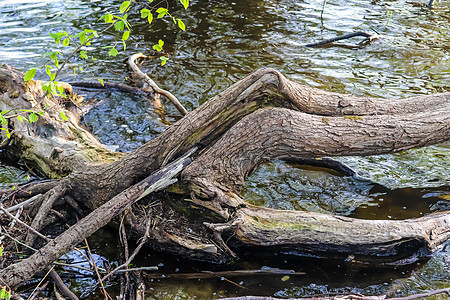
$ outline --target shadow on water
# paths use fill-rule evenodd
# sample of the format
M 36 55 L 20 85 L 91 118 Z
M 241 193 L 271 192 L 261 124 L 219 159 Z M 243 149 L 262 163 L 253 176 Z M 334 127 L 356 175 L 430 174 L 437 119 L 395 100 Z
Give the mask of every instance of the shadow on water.
M 135 24 L 125 56 L 140 50 L 153 55 L 152 47 L 160 38 L 165 41 L 165 53 L 171 57 L 169 63 L 162 69 L 157 58 L 145 61 L 142 67 L 159 84 L 176 95 L 188 110 L 193 109 L 257 68 L 268 66 L 275 67 L 293 80 L 325 90 L 357 95 L 396 98 L 450 91 L 449 24 L 450 2 L 445 1 L 431 10 L 425 6 L 427 1 L 327 1 L 322 21 L 320 17 L 323 1 L 275 1 L 271 0 L 227 1 L 210 0 L 206 1 L 191 1 L 191 7 L 186 12 L 180 7 L 172 12 L 178 17 L 182 17 L 187 27 L 186 33 L 174 29 L 168 21 L 156 22 L 151 26 L 139 21 Z M 320 169 L 307 168 L 276 161 L 263 166 L 247 180 L 244 197 L 247 202 L 274 208 L 315 211 L 369 219 L 401 219 L 420 216 L 435 211 L 449 209 L 450 179 L 450 143 L 388 155 L 338 158 L 369 181 L 361 181 Z M 243 259 L 230 266 L 222 267 L 196 262 L 188 262 L 157 253 L 143 253 L 132 263 L 137 266 L 158 266 L 161 274 L 197 273 L 206 270 L 212 271 L 277 268 L 307 273 L 293 276 L 281 275 L 202 279 L 147 279 L 147 299 L 208 299 L 241 295 L 258 295 L 290 297 L 341 292 L 352 292 L 374 295 L 386 292 L 398 296 L 450 286 L 450 251 L 448 246 L 428 260 L 404 267 L 367 268 L 353 263 L 302 257 L 279 253 L 242 253 Z M 113 5 L 119 6 L 121 1 L 0 0 L 0 60 L 23 70 L 44 64 L 46 59 L 40 55 L 55 47 L 47 32 L 65 29 L 71 33 L 86 25 L 95 27 L 95 21 Z M 98 101 L 86 117 L 87 124 L 102 143 L 121 151 L 131 151 L 154 137 L 166 128 L 145 99 L 116 92 L 84 91 L 87 97 Z M 68 81 L 100 78 L 117 81 L 126 81 L 127 71 L 120 60 L 110 56 L 100 46 L 114 44 L 115 36 L 111 33 L 102 37 L 102 45 L 95 43 L 89 54 L 96 56 L 96 63 L 75 59 L 60 78 Z M 355 31 L 370 31 L 374 29 L 384 37 L 361 49 L 339 47 L 316 49 L 301 47 L 306 44 Z M 116 237 L 105 228 L 89 240 L 100 266 L 117 263 L 120 247 Z M 76 275 L 72 269 L 65 279 L 77 293 L 91 299 L 103 299 L 99 291 L 94 289 L 95 278 L 86 272 Z M 8 166 L 0 170 L 2 184 L 23 181 L 26 173 Z M 64 258 L 85 266 L 78 254 L 73 252 Z M 118 293 L 118 282 L 107 283 L 113 296 Z M 169 115 L 179 115 L 175 109 L 166 104 Z M 446 299 L 444 294 L 435 299 Z

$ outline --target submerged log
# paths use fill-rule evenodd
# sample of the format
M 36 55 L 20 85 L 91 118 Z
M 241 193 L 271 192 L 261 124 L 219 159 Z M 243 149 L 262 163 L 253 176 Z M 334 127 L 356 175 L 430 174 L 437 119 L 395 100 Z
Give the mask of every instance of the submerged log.
M 40 92 L 38 83 L 23 83 L 21 73 L 8 66 L 2 66 L 0 79 L 0 91 L 12 113 L 23 106 L 44 111 L 44 115 L 38 122 L 31 124 L 8 118 L 10 131 L 14 131 L 10 145 L 6 149 L 25 161 L 34 163 L 47 177 L 65 177 L 54 189 L 65 187 L 64 193 L 93 211 L 121 193 L 129 193 L 133 185 L 195 146 L 201 148 L 192 158 L 193 162 L 180 174 L 180 184 L 170 187 L 171 191 L 179 193 L 187 201 L 171 200 L 164 194 L 152 194 L 133 205 L 126 215 L 127 222 L 136 237 L 143 236 L 146 227 L 143 221 L 154 216 L 154 224 L 149 236 L 149 247 L 193 259 L 226 262 L 236 258 L 235 250 L 252 247 L 302 254 L 314 252 L 318 255 L 374 264 L 406 263 L 437 251 L 450 237 L 450 212 L 434 213 L 421 218 L 397 221 L 375 220 L 363 220 L 306 212 L 276 210 L 252 206 L 244 202 L 240 196 L 245 178 L 263 163 L 275 159 L 305 161 L 326 156 L 355 155 L 371 155 L 392 152 L 444 142 L 450 139 L 450 93 L 389 100 L 325 92 L 290 81 L 277 71 L 269 68 L 256 71 L 188 114 L 157 137 L 128 155 L 110 152 L 78 124 L 75 115 L 68 124 L 57 118 L 58 110 L 63 109 L 56 99 L 46 97 Z M 12 287 L 20 285 L 46 266 L 36 263 L 31 256 L 22 263 L 12 265 L 0 271 L 0 278 L 10 278 L 5 282 Z M 57 247 L 68 249 L 75 246 L 65 239 L 66 245 Z M 38 106 L 44 101 L 52 104 L 50 109 Z M 35 145 L 45 144 L 45 152 Z M 232 237 L 226 244 L 222 236 Z M 53 254 L 47 261 L 59 258 Z

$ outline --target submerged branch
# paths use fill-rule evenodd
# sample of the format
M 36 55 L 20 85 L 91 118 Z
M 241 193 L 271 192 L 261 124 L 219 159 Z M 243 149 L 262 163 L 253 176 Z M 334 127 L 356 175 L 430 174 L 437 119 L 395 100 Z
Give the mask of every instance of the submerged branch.
M 358 45 L 364 45 L 362 44 L 370 43 L 375 40 L 380 38 L 380 35 L 376 34 L 371 34 L 367 32 L 361 31 L 357 31 L 359 32 L 355 32 L 336 37 L 324 40 L 316 43 L 306 44 L 305 47 L 315 48 L 320 47 L 334 46 L 333 45 L 333 43 L 337 41 L 348 39 L 359 36 L 365 37 L 365 39 Z M 324 1 L 324 7 L 326 2 L 327 1 Z

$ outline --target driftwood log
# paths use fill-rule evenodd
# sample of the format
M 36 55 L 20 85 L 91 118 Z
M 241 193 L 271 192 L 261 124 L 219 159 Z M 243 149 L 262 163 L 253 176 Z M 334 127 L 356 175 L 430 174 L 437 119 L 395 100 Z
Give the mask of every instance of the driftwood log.
M 15 201 L 42 193 L 36 201 L 33 226 L 37 231 L 41 230 L 49 210 L 58 199 L 73 199 L 92 212 L 68 230 L 49 242 L 28 258 L 0 270 L 1 283 L 14 288 L 24 283 L 98 228 L 109 222 L 120 212 L 126 209 L 125 219 L 135 237 L 144 236 L 147 222 L 154 222 L 147 242 L 150 247 L 188 258 L 224 263 L 236 258 L 240 249 L 254 248 L 331 257 L 372 264 L 406 263 L 428 255 L 439 249 L 450 237 L 450 211 L 434 213 L 417 219 L 397 220 L 363 220 L 299 211 L 282 211 L 248 205 L 240 196 L 245 178 L 263 163 L 275 159 L 301 161 L 329 156 L 382 154 L 444 142 L 450 140 L 450 93 L 414 97 L 406 99 L 382 99 L 325 92 L 290 81 L 276 70 L 268 68 L 256 71 L 188 114 L 157 137 L 129 154 L 111 152 L 79 125 L 77 97 L 71 96 L 65 100 L 44 96 L 38 81 L 22 82 L 23 74 L 4 64 L 0 70 L 0 110 L 11 112 L 5 114 L 12 137 L 3 150 L 35 167 L 48 177 L 60 179 L 16 190 Z M 147 185 L 151 177 L 166 172 L 162 168 L 187 153 L 191 155 L 169 179 L 172 184 L 165 193 L 151 193 L 154 187 Z M 24 108 L 44 112 L 36 123 L 21 122 L 15 117 Z M 26 239 L 30 244 L 41 239 L 29 230 Z M 68 117 L 69 121 L 63 121 L 58 114 L 62 110 Z M 6 207 L 16 204 L 3 200 Z M 2 195 L 9 195 L 12 191 L 4 191 Z M 1 215 L 0 222 L 8 217 Z M 98 209 L 108 213 L 99 214 Z

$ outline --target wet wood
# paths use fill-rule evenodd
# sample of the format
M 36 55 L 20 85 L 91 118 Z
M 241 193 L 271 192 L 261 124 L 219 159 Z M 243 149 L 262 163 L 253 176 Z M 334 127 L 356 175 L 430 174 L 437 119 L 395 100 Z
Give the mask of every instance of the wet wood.
M 49 177 L 64 177 L 70 184 L 67 194 L 93 211 L 94 216 L 84 218 L 90 222 L 77 224 L 40 250 L 40 257 L 35 256 L 0 271 L 0 276 L 13 286 L 21 284 L 63 252 L 68 250 L 76 240 L 68 238 L 72 235 L 87 236 L 108 222 L 123 208 L 125 199 L 133 199 L 131 208 L 125 218 L 130 227 L 132 236 L 141 238 L 145 233 L 145 226 L 142 221 L 149 215 L 157 214 L 159 220 L 150 232 L 148 245 L 154 249 L 193 259 L 225 263 L 234 258 L 233 250 L 253 248 L 286 251 L 296 255 L 312 252 L 322 256 L 335 257 L 355 262 L 377 264 L 408 263 L 438 250 L 450 237 L 449 212 L 436 213 L 420 218 L 400 221 L 362 220 L 305 212 L 281 211 L 255 207 L 244 202 L 240 196 L 245 178 L 262 164 L 275 158 L 301 162 L 317 160 L 327 156 L 383 154 L 444 142 L 450 140 L 450 93 L 422 96 L 405 99 L 382 99 L 339 94 L 322 91 L 292 82 L 274 69 L 267 68 L 256 71 L 188 114 L 157 137 L 126 156 L 108 151 L 86 131 L 79 130 L 75 115 L 68 124 L 56 118 L 57 110 L 45 111 L 45 116 L 35 124 L 21 123 L 10 117 L 9 124 L 15 133 L 8 149 L 26 161 L 31 162 Z M 192 204 L 183 211 L 179 205 L 170 206 L 156 196 L 147 198 L 143 186 L 136 188 L 135 184 L 194 146 L 201 148 L 192 158 L 192 162 L 180 175 L 181 182 L 170 190 L 182 194 L 186 202 Z M 20 73 L 5 65 L 0 72 L 0 90 L 7 109 L 16 110 L 20 107 L 36 108 L 38 104 L 56 100 L 44 97 L 36 83 L 23 83 Z M 96 211 L 111 199 L 120 199 L 119 203 L 102 215 Z M 134 203 L 141 198 L 145 203 Z M 201 213 L 195 213 L 201 207 Z
M 293 270 L 269 269 L 261 269 L 259 270 L 242 270 L 220 271 L 216 272 L 210 271 L 204 271 L 200 273 L 181 273 L 163 274 L 159 274 L 149 273 L 145 275 L 146 278 L 153 279 L 201 279 L 223 277 L 227 277 L 260 276 L 264 276 L 271 275 L 269 276 L 280 275 L 282 276 L 287 275 L 292 276 L 303 275 L 307 274 L 303 272 L 297 272 Z

